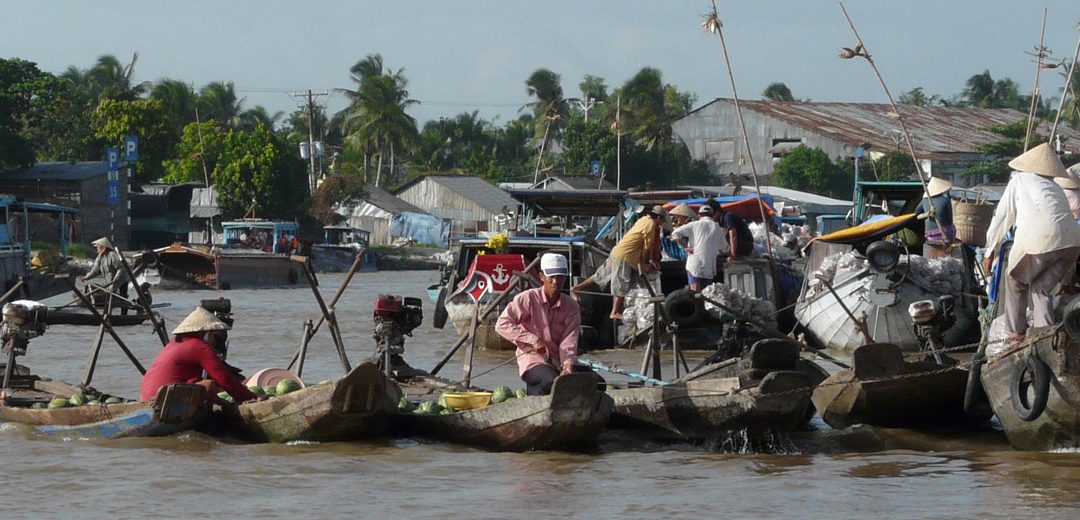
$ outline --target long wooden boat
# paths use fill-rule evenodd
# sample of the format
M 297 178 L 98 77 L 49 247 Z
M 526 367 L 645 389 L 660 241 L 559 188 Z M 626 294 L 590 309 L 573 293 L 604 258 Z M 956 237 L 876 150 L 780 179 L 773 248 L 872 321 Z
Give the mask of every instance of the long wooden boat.
M 530 396 L 476 409 L 458 411 L 444 415 L 403 413 L 397 414 L 397 423 L 400 433 L 427 437 L 476 446 L 495 451 L 518 451 L 581 448 L 592 444 L 608 423 L 613 407 L 612 398 L 598 389 L 596 375 L 588 373 L 574 373 L 558 377 L 555 381 L 550 396 Z M 431 389 L 405 385 L 406 392 L 420 395 L 428 393 Z
M 757 342 L 743 358 L 736 358 L 704 367 L 695 373 L 704 374 L 702 378 L 665 385 L 608 390 L 616 405 L 610 427 L 639 430 L 659 440 L 702 440 L 716 438 L 732 431 L 745 431 L 750 434 L 790 431 L 805 423 L 812 415 L 810 397 L 813 387 L 828 376 L 824 370 L 809 360 L 800 359 L 798 348 L 792 341 L 770 339 Z
M 153 402 L 128 402 L 112 404 L 99 404 L 53 409 L 37 409 L 27 406 L 35 402 L 45 403 L 57 396 L 66 398 L 81 391 L 76 385 L 42 378 L 34 378 L 31 388 L 18 390 L 10 401 L 19 404 L 13 405 L 0 405 L 0 422 L 10 422 L 28 425 L 41 434 L 62 438 L 110 439 L 128 437 L 166 436 L 192 429 L 205 410 L 205 389 L 199 385 L 179 384 L 169 385 L 161 389 Z
M 981 381 L 994 412 L 998 418 L 1011 445 L 1016 449 L 1038 451 L 1080 448 L 1080 352 L 1080 339 L 1073 330 L 1071 335 L 1052 327 L 1028 330 L 1028 340 L 1015 347 L 989 357 L 981 370 Z M 1066 331 L 1070 322 L 1076 323 L 1075 311 L 1066 309 Z
M 345 377 L 327 384 L 312 386 L 281 396 L 262 401 L 244 403 L 231 410 L 216 408 L 214 413 L 200 429 L 209 433 L 253 442 L 344 441 L 375 436 L 386 432 L 390 427 L 402 393 L 398 385 L 383 374 L 374 363 L 366 362 L 353 368 Z
M 216 289 L 220 290 L 295 286 L 302 277 L 300 269 L 286 254 L 267 253 L 259 250 L 232 245 L 218 246 L 213 249 L 203 246 L 175 244 L 152 251 L 151 255 L 144 253 L 136 257 L 136 261 L 145 264 L 147 269 L 139 279 L 139 283 L 148 282 L 158 290 Z
M 859 346 L 852 355 L 852 368 L 839 371 L 821 383 L 813 393 L 812 400 L 819 414 L 829 426 L 839 429 L 860 423 L 877 426 L 915 428 L 952 426 L 976 423 L 978 419 L 964 412 L 964 399 L 968 372 L 959 368 L 926 361 L 905 361 L 901 349 L 893 344 L 878 343 Z

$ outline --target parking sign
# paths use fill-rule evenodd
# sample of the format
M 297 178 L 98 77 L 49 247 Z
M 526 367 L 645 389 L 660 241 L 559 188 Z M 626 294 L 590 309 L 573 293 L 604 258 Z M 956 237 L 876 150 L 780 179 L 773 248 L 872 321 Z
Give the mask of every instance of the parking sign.
M 124 142 L 125 160 L 129 162 L 134 162 L 138 160 L 138 136 L 126 136 Z
M 120 152 L 119 148 L 115 147 L 111 147 L 107 149 L 107 155 L 108 169 L 111 171 L 119 169 L 120 163 Z

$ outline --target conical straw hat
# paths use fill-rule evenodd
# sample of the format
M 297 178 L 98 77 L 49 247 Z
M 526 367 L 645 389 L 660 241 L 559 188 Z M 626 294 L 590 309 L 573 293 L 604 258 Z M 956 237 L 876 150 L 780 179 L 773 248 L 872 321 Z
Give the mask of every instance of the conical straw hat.
M 103 237 L 91 242 L 91 246 L 100 246 L 110 250 L 114 248 L 110 241 L 107 237 Z
M 1080 179 L 1078 179 L 1078 175 L 1080 175 L 1080 164 L 1071 167 L 1066 170 L 1066 177 L 1055 177 L 1054 180 L 1058 185 L 1065 189 L 1080 189 Z
M 670 211 L 670 216 L 680 216 L 688 218 L 693 220 L 697 218 L 698 216 L 690 207 L 688 204 L 680 204 Z
M 189 333 L 214 331 L 221 330 L 229 330 L 231 327 L 219 319 L 212 313 L 202 307 L 198 307 L 176 327 L 172 333 L 174 335 Z
M 1056 177 L 1067 177 L 1067 173 L 1059 157 L 1046 142 L 1035 147 L 1014 159 L 1008 163 L 1009 167 L 1019 171 L 1034 173 L 1041 176 L 1053 178 Z
M 951 181 L 936 177 L 932 177 L 927 184 L 927 189 L 931 197 L 940 195 L 951 189 L 953 185 Z

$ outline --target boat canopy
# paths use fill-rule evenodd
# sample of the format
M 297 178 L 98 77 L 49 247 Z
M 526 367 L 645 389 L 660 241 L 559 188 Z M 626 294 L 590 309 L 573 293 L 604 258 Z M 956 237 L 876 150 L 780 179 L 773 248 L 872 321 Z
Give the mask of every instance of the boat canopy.
M 277 244 L 287 236 L 299 237 L 299 227 L 298 222 L 257 220 L 240 220 L 236 221 L 223 222 L 222 226 L 225 238 L 225 245 L 238 244 L 242 244 L 241 235 L 247 234 L 253 231 L 267 231 L 271 233 L 272 244 Z
M 884 202 L 889 206 L 898 206 L 900 215 L 914 212 L 915 208 L 922 199 L 925 193 L 921 182 L 913 181 L 891 182 L 875 181 L 861 181 L 856 184 L 855 203 L 855 222 L 864 222 L 870 215 L 870 210 Z
M 876 241 L 907 227 L 914 223 L 917 218 L 917 214 L 911 213 L 905 215 L 881 218 L 853 227 L 841 230 L 815 238 L 811 242 L 818 241 L 845 244 L 858 244 Z
M 718 197 L 713 198 L 721 205 L 723 210 L 734 213 L 745 219 L 761 221 L 761 217 L 757 202 L 758 198 L 756 195 L 738 195 L 734 196 Z M 663 205 L 666 210 L 670 210 L 681 204 L 686 204 L 696 211 L 699 206 L 711 199 L 705 198 L 673 200 Z M 766 215 L 770 217 L 776 216 L 773 197 L 764 194 L 761 199 L 765 204 Z
M 0 194 L 0 207 L 4 212 L 4 221 L 10 225 L 0 226 L 0 245 L 6 245 L 11 244 L 15 230 L 10 228 L 11 218 L 15 215 L 22 214 L 22 235 L 24 239 L 22 245 L 28 253 L 31 249 L 28 214 L 32 213 L 39 214 L 55 214 L 60 216 L 58 226 L 59 243 L 61 254 L 67 256 L 68 239 L 70 235 L 69 222 L 67 215 L 74 215 L 80 213 L 79 209 L 48 203 L 44 203 L 23 201 L 12 195 Z

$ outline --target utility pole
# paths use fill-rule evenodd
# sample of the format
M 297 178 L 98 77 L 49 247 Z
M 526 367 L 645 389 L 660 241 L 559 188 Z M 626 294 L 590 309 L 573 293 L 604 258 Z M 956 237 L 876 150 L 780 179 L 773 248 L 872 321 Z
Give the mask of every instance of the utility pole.
M 327 91 L 315 92 L 309 89 L 305 92 L 295 92 L 290 94 L 294 97 L 300 97 L 304 100 L 309 122 L 309 139 L 308 143 L 309 161 L 309 188 L 310 192 L 315 192 L 318 176 L 315 160 L 314 117 L 315 104 L 314 101 L 317 97 L 329 95 Z

